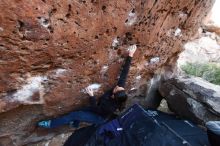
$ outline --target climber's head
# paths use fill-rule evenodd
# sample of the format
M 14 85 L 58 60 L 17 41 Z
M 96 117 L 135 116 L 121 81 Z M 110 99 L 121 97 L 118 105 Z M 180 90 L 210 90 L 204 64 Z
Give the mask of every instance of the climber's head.
M 119 107 L 119 110 L 122 110 L 124 107 L 125 103 L 127 99 L 127 94 L 126 96 L 125 89 L 122 87 L 116 86 L 113 91 L 113 98 L 116 102 Z

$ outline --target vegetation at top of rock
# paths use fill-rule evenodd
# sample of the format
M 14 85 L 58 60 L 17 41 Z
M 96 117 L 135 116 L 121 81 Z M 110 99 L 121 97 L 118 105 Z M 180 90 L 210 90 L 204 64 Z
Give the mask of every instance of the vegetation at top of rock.
M 181 69 L 187 74 L 195 76 L 200 77 L 214 84 L 220 85 L 220 68 L 219 64 L 213 63 L 186 63 L 186 64 L 181 66 Z

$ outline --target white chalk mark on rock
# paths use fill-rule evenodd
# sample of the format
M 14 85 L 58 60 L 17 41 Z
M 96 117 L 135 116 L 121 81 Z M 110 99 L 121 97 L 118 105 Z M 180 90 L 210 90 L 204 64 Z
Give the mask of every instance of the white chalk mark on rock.
M 136 77 L 136 80 L 140 80 L 142 78 L 140 74 L 139 76 Z
M 186 19 L 188 15 L 185 13 L 181 11 L 180 11 L 178 16 L 183 19 Z
M 48 19 L 47 19 L 43 17 L 39 17 L 38 20 L 38 21 L 43 27 L 48 28 L 50 24 Z
M 112 43 L 112 47 L 117 47 L 119 44 L 119 39 L 118 38 L 114 38 Z
M 55 76 L 57 77 L 62 75 L 68 70 L 64 69 L 60 68 L 61 69 L 57 69 L 55 72 Z
M 108 70 L 108 66 L 106 65 L 102 67 L 103 72 L 104 71 L 107 71 Z
M 101 71 L 100 71 L 103 76 L 107 71 L 109 67 L 106 65 L 104 65 L 101 69 Z
M 170 37 L 172 36 L 172 29 L 169 29 L 166 34 L 169 38 Z
M 13 99 L 14 100 L 15 100 L 25 103 L 30 103 L 30 104 L 32 103 L 31 98 L 35 93 L 39 92 L 40 96 L 40 99 L 38 101 L 34 102 L 33 101 L 33 105 L 35 103 L 40 103 L 38 104 L 42 103 L 43 98 L 42 97 L 43 92 L 44 88 L 43 89 L 42 83 L 48 80 L 47 77 L 43 76 L 34 76 L 36 77 L 31 77 L 27 79 L 27 84 L 23 85 L 21 89 L 16 92 L 16 93 L 12 95 Z
M 167 36 L 172 37 L 181 37 L 182 35 L 182 30 L 179 28 L 175 28 L 177 29 L 169 29 L 166 34 Z
M 160 58 L 158 57 L 154 57 L 150 59 L 150 64 L 154 64 L 159 62 L 160 60 Z
M 179 28 L 178 27 L 175 31 L 174 36 L 182 36 L 181 29 Z
M 137 20 L 137 16 L 135 12 L 132 10 L 131 10 L 128 15 L 128 17 L 125 23 L 125 25 L 129 26 L 133 25 L 136 21 Z

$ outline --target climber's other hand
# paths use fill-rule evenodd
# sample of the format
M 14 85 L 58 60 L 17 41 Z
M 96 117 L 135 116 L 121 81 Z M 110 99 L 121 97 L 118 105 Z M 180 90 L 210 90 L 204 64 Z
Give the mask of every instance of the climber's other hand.
M 137 48 L 137 46 L 135 44 L 133 45 L 128 48 L 129 56 L 132 57 L 133 57 L 134 54 Z
M 92 88 L 88 87 L 85 89 L 85 90 L 88 95 L 90 96 L 94 96 L 94 93 Z

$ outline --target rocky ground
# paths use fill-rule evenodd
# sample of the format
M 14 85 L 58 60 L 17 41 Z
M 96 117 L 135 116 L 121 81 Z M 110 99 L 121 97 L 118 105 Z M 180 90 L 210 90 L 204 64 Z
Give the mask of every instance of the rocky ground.
M 29 144 L 26 146 L 62 146 L 67 139 L 72 133 L 71 132 L 69 133 L 63 133 L 53 137 L 53 138 L 47 141 L 39 142 L 35 144 Z

